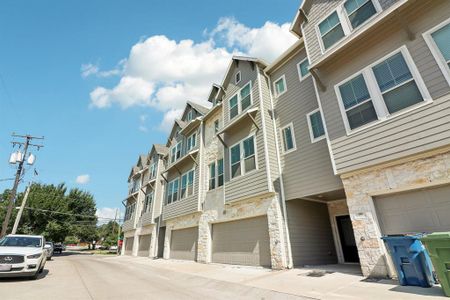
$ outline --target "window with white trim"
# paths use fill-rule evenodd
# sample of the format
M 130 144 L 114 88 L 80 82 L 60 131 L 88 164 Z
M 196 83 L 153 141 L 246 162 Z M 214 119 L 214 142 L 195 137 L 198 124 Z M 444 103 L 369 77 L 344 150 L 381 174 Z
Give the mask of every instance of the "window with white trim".
M 167 198 L 167 203 L 169 204 L 178 200 L 179 184 L 179 178 L 176 178 L 168 183 Z
M 147 213 L 153 201 L 154 196 L 154 192 L 152 191 L 150 191 L 145 197 L 143 211 L 142 209 L 142 214 Z
M 450 84 L 450 19 L 447 20 L 439 24 L 435 27 L 431 29 L 423 34 L 425 40 L 428 45 L 442 72 L 448 83 Z
M 219 131 L 219 120 L 215 120 L 214 123 L 214 132 L 217 134 Z
M 197 135 L 198 134 L 194 133 L 188 137 L 186 141 L 186 152 L 188 152 L 196 146 Z
M 172 146 L 171 151 L 170 149 L 171 157 L 170 162 L 173 163 L 177 161 L 181 156 L 181 151 L 182 145 L 181 141 L 176 144 L 177 145 Z
M 251 86 L 251 82 L 248 82 L 245 86 L 241 88 L 238 92 L 229 99 L 229 116 L 230 120 L 232 119 L 250 107 L 252 103 Z
M 189 122 L 192 120 L 193 120 L 193 114 L 194 114 L 192 109 L 188 111 L 186 119 L 188 123 Z
M 448 67 L 450 68 L 450 23 L 448 23 L 433 33 L 431 35 L 438 48 L 442 55 Z
M 217 187 L 223 186 L 224 182 L 224 163 L 223 159 L 219 159 L 217 162 Z
M 194 170 L 190 170 L 182 175 L 181 180 L 181 184 L 180 199 L 188 197 L 193 195 L 193 188 L 194 174 Z
M 243 140 L 230 148 L 231 178 L 234 178 L 238 176 L 243 175 L 251 171 L 256 169 L 256 164 L 255 141 L 255 137 L 251 136 Z
M 422 80 L 409 54 L 404 46 L 385 57 L 362 71 L 352 78 L 336 86 L 336 90 L 340 103 L 340 107 L 343 114 L 347 130 L 351 130 L 380 119 L 385 118 L 395 113 L 418 104 L 431 101 L 430 97 Z
M 335 11 L 319 24 L 318 27 L 322 41 L 323 46 L 325 50 L 329 48 L 335 44 L 345 36 L 344 30 L 338 15 L 337 11 Z
M 297 66 L 300 80 L 302 80 L 306 78 L 310 75 L 309 66 L 309 62 L 308 58 L 306 58 L 300 62 Z
M 235 75 L 235 84 L 238 84 L 241 80 L 241 73 L 239 70 Z
M 282 76 L 274 82 L 274 84 L 275 96 L 277 97 L 285 93 L 287 89 L 286 84 L 285 75 Z
M 310 137 L 312 142 L 318 141 L 319 140 L 325 137 L 325 131 L 323 122 L 320 110 L 318 109 L 317 109 L 307 114 L 307 120 L 310 133 Z
M 129 204 L 126 208 L 125 215 L 125 221 L 130 220 L 133 216 L 136 206 L 136 203 L 131 203 L 133 204 Z
M 215 188 L 216 184 L 216 166 L 215 162 L 211 162 L 213 163 L 209 164 L 209 190 L 211 190 Z
M 290 124 L 282 128 L 281 130 L 283 141 L 283 151 L 284 153 L 292 151 L 296 149 L 295 139 L 294 134 L 293 124 L 291 122 Z
M 348 20 L 352 28 L 354 29 L 358 27 L 364 23 L 370 18 L 378 12 L 372 0 L 348 0 L 344 2 L 344 9 L 347 15 Z
M 156 177 L 157 167 L 157 162 L 153 162 L 150 166 L 149 171 L 150 175 L 150 179 L 152 179 Z

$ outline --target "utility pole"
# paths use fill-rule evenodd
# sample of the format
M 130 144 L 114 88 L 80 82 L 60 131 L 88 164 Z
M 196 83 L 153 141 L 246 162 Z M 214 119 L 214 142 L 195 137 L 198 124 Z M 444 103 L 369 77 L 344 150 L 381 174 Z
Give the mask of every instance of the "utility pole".
M 24 197 L 22 201 L 21 206 L 17 215 L 16 218 L 13 228 L 12 232 L 10 233 L 15 234 L 16 234 L 24 208 L 26 204 L 27 199 L 31 188 L 31 184 L 30 183 L 27 187 Z
M 34 139 L 43 139 L 43 137 L 37 137 L 29 135 L 18 135 L 13 133 L 12 136 L 14 138 L 23 139 L 26 141 L 12 141 L 13 146 L 19 145 L 19 147 L 24 146 L 23 155 L 21 152 L 17 152 L 19 155 L 12 160 L 10 160 L 10 163 L 14 163 L 18 162 L 18 166 L 12 190 L 9 196 L 9 202 L 4 222 L 3 223 L 1 232 L 0 237 L 2 237 L 6 235 L 9 222 L 11 216 L 15 201 L 17 191 L 23 172 L 24 163 L 27 158 L 28 147 L 35 147 L 39 150 L 44 145 L 38 145 L 30 143 Z

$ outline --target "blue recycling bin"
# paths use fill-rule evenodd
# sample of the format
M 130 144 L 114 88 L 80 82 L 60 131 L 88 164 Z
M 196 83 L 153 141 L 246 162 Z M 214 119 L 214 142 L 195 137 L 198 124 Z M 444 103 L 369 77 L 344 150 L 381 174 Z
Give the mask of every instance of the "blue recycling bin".
M 402 285 L 427 287 L 431 287 L 435 282 L 433 274 L 433 269 L 430 257 L 420 239 L 424 235 L 420 234 L 414 235 L 391 235 L 382 237 L 383 240 L 394 263 L 398 277 L 399 283 Z

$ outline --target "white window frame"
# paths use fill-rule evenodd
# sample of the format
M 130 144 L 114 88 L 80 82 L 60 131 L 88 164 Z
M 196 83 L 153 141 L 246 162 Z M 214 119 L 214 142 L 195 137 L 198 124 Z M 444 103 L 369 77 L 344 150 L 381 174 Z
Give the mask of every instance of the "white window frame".
M 317 22 L 315 26 L 316 35 L 319 41 L 319 44 L 322 54 L 329 52 L 337 47 L 341 42 L 343 40 L 353 32 L 357 31 L 377 16 L 382 12 L 382 8 L 378 0 L 368 0 L 372 2 L 377 12 L 363 23 L 359 26 L 357 28 L 353 28 L 345 10 L 344 4 L 345 2 L 344 0 L 339 6 Z M 334 13 L 335 11 L 337 14 L 343 29 L 344 35 L 341 40 L 337 42 L 332 46 L 326 49 L 323 43 L 322 36 L 320 31 L 319 26 L 322 22 Z
M 180 195 L 179 199 L 185 199 L 190 197 L 195 194 L 194 193 L 195 174 L 195 168 L 193 168 L 184 173 L 180 176 L 179 191 L 179 195 Z M 184 197 L 183 198 L 181 194 L 182 186 L 182 180 L 185 175 L 186 177 L 186 192 Z M 192 193 L 190 194 L 188 193 L 189 189 L 188 190 L 189 182 L 189 173 L 190 173 L 193 172 L 192 185 Z
M 219 119 L 218 119 L 214 121 L 214 132 L 216 135 L 219 131 L 220 127 L 220 123 Z
M 211 161 L 208 165 L 208 191 L 216 189 L 217 185 L 217 181 L 216 183 L 217 177 L 217 163 L 214 159 L 214 161 Z M 211 167 L 213 163 L 214 165 L 214 177 L 211 176 Z M 214 180 L 214 184 L 215 185 L 211 186 L 211 181 Z
M 167 194 L 166 200 L 167 204 L 170 204 L 175 202 L 179 200 L 180 198 L 180 187 L 181 189 L 180 182 L 180 177 L 177 177 L 170 181 L 169 181 L 168 185 Z M 175 181 L 178 181 L 178 188 L 177 195 L 177 199 L 173 199 L 173 194 L 175 193 L 171 193 L 169 194 L 169 192 L 171 184 L 175 185 L 174 184 Z M 170 194 L 170 203 L 169 200 L 169 196 Z
M 425 41 L 437 63 L 440 69 L 449 85 L 450 85 L 450 68 L 445 60 L 444 56 L 443 56 L 441 51 L 434 40 L 431 35 L 438 30 L 449 24 L 450 24 L 450 18 L 446 20 L 445 20 L 422 34 Z
M 320 108 L 318 108 L 314 110 L 307 114 L 306 115 L 309 131 L 310 135 L 311 143 L 315 143 L 326 138 L 326 133 L 325 124 L 323 118 L 322 112 L 321 112 Z M 314 135 L 312 128 L 312 126 L 310 116 L 315 113 L 319 112 L 321 116 L 322 125 L 324 128 L 324 133 L 322 136 L 315 138 Z
M 249 81 L 245 84 L 235 93 L 228 99 L 228 115 L 229 121 L 230 121 L 237 117 L 242 113 L 247 110 L 251 108 L 253 104 L 253 98 L 252 85 L 252 81 Z M 250 95 L 249 93 L 250 99 L 250 105 L 244 111 L 242 110 L 241 101 L 241 90 L 243 90 L 248 84 L 250 89 Z M 231 117 L 230 110 L 231 106 L 230 105 L 230 100 L 235 96 L 237 96 L 237 100 L 238 114 L 232 118 Z
M 150 207 L 154 200 L 154 191 L 152 190 L 147 194 L 145 196 L 144 201 L 144 205 L 143 210 L 141 215 L 148 212 Z M 151 198 L 150 205 L 148 202 L 148 198 Z
M 225 182 L 225 166 L 224 164 L 225 162 L 223 158 L 221 158 L 216 160 L 216 188 L 218 188 L 224 186 Z M 222 183 L 223 184 L 219 186 L 219 176 L 220 178 L 219 171 L 219 166 L 218 162 L 221 161 L 222 161 L 222 165 L 223 171 L 222 169 L 222 174 L 221 174 L 223 178 Z
M 235 84 L 239 84 L 237 83 L 241 82 L 242 78 L 241 71 L 238 71 L 235 75 Z M 238 78 L 239 76 L 239 80 L 237 80 Z
M 293 124 L 292 122 L 280 128 L 280 133 L 282 140 L 281 147 L 282 145 L 282 152 L 283 154 L 287 154 L 297 150 L 294 128 Z M 284 131 L 286 128 L 290 128 L 291 130 L 293 146 L 294 147 L 288 150 L 285 150 L 285 138 Z
M 273 86 L 275 97 L 279 97 L 285 93 L 287 92 L 287 87 L 285 75 L 284 73 L 283 75 L 278 78 L 278 79 L 273 82 Z M 280 81 L 280 80 L 282 80 L 284 85 L 284 91 L 280 93 L 278 92 L 276 84 Z
M 425 84 L 406 46 L 404 45 L 367 66 L 362 70 L 343 80 L 334 86 L 341 114 L 345 127 L 347 135 L 364 130 L 375 125 L 398 116 L 409 112 L 425 105 L 432 103 L 433 101 Z M 383 99 L 381 91 L 379 87 L 372 69 L 375 66 L 398 53 L 402 53 L 404 59 L 421 94 L 423 99 L 421 103 L 416 104 L 394 113 L 390 114 Z M 351 130 L 347 117 L 346 112 L 340 92 L 339 87 L 344 84 L 362 74 L 368 89 L 370 97 L 378 118 L 379 119 Z
M 197 137 L 197 132 L 193 132 L 186 140 L 186 152 L 188 152 L 195 148 L 196 147 Z M 194 137 L 195 135 L 195 139 Z
M 176 162 L 177 160 L 181 158 L 182 154 L 181 151 L 182 145 L 182 141 L 180 141 L 178 142 L 170 148 L 170 161 L 172 164 Z M 172 150 L 175 149 L 175 154 L 173 162 L 172 160 Z M 177 152 L 180 151 L 180 155 L 181 156 L 177 157 Z
M 193 111 L 194 110 L 190 109 L 187 114 L 186 116 L 186 120 L 189 122 L 193 120 Z
M 252 133 L 229 147 L 228 156 L 229 154 L 229 167 L 230 181 L 255 172 L 259 169 L 258 166 L 258 159 L 256 138 L 256 134 Z M 245 171 L 244 154 L 245 151 L 244 148 L 243 142 L 253 136 L 253 140 L 255 152 L 254 154 L 255 156 L 255 169 L 248 172 Z M 232 170 L 231 165 L 232 167 L 231 158 L 231 148 L 236 147 L 234 146 L 239 145 L 240 153 L 240 161 L 239 161 L 241 169 L 241 174 L 236 176 L 237 177 L 232 177 Z
M 297 64 L 297 69 L 299 77 L 300 82 L 301 82 L 311 76 L 311 72 L 310 71 L 308 67 L 308 74 L 304 76 L 302 76 L 300 66 L 302 64 L 306 61 L 308 61 L 308 63 L 310 63 L 308 57 L 306 57 Z
M 150 178 L 151 179 L 156 178 L 157 172 L 157 162 L 152 162 L 149 168 Z

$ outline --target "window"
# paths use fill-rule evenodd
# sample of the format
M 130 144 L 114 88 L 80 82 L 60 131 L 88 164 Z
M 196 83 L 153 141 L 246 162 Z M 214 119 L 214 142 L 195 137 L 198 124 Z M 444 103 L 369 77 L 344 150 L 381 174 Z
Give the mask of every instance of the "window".
M 324 49 L 326 50 L 335 44 L 341 39 L 345 36 L 344 30 L 341 23 L 338 15 L 336 11 L 335 11 L 318 25 Z
M 179 142 L 171 148 L 171 163 L 173 163 L 181 157 L 181 141 Z
M 237 116 L 240 113 L 244 111 L 249 107 L 250 107 L 252 103 L 251 90 L 251 82 L 249 82 L 237 92 L 234 96 L 230 98 L 229 103 L 229 108 L 230 120 Z
M 129 220 L 133 217 L 135 209 L 136 204 L 134 203 L 131 204 L 126 207 L 125 216 L 125 220 Z
M 365 22 L 371 17 L 377 13 L 377 11 L 372 0 L 347 0 L 344 4 L 344 8 L 346 12 L 347 16 L 352 28 L 354 29 L 358 27 Z
M 386 106 L 390 114 L 423 101 L 424 100 L 401 52 L 390 57 L 372 68 L 384 100 Z
M 215 162 L 212 162 L 209 166 L 209 190 L 211 190 L 215 188 L 216 172 L 216 166 Z
M 187 138 L 186 152 L 188 152 L 196 146 L 196 140 L 197 136 L 196 133 L 193 133 L 192 135 Z
M 256 169 L 255 141 L 254 136 L 248 138 L 235 145 L 230 148 L 231 175 L 231 179 L 241 175 L 249 172 Z
M 187 113 L 187 118 L 186 116 L 187 122 L 190 122 L 193 118 L 193 111 L 192 109 L 188 111 L 190 112 Z
M 150 179 L 152 179 L 156 177 L 157 167 L 157 163 L 155 162 L 151 164 L 150 167 Z
M 144 202 L 144 206 L 142 212 L 142 214 L 147 213 L 153 201 L 154 196 L 154 192 L 152 191 L 146 195 Z
M 214 125 L 214 132 L 217 134 L 219 131 L 219 120 L 215 120 Z
M 223 159 L 221 159 L 217 161 L 217 176 L 218 174 L 217 185 L 218 187 L 223 186 L 224 182 L 224 166 Z
M 307 115 L 307 119 L 309 128 L 311 141 L 314 142 L 319 140 L 325 137 L 325 132 L 323 123 L 321 113 L 319 109 L 317 109 Z
M 295 150 L 296 146 L 294 140 L 293 124 L 292 123 L 281 129 L 283 141 L 283 152 L 290 152 L 291 150 Z
M 242 72 L 238 71 L 235 76 L 235 84 L 238 84 L 241 80 L 241 73 Z
M 443 74 L 449 84 L 450 84 L 450 22 L 450 18 L 442 23 L 428 31 L 423 34 L 424 38 L 427 43 Z
M 178 200 L 179 181 L 179 178 L 177 178 L 169 182 L 168 186 L 167 199 L 167 203 L 169 204 Z
M 193 195 L 193 186 L 194 174 L 194 170 L 192 170 L 182 175 L 181 180 L 181 186 L 180 199 L 188 197 L 192 195 Z
M 417 104 L 431 101 L 429 94 L 405 46 L 368 67 L 352 78 L 336 86 L 336 92 L 340 101 L 341 114 L 345 115 L 344 120 L 346 125 L 347 131 L 357 128 L 379 119 L 384 119 L 392 114 Z
M 139 190 L 140 186 L 141 183 L 139 178 L 134 178 L 136 179 L 132 179 L 129 185 L 129 194 L 131 194 L 135 193 Z
M 298 69 L 299 76 L 301 81 L 310 75 L 309 68 L 309 62 L 308 58 L 306 58 L 297 65 Z
M 274 82 L 274 88 L 276 97 L 280 96 L 281 95 L 286 92 L 286 84 L 285 77 L 284 75 L 282 76 Z

